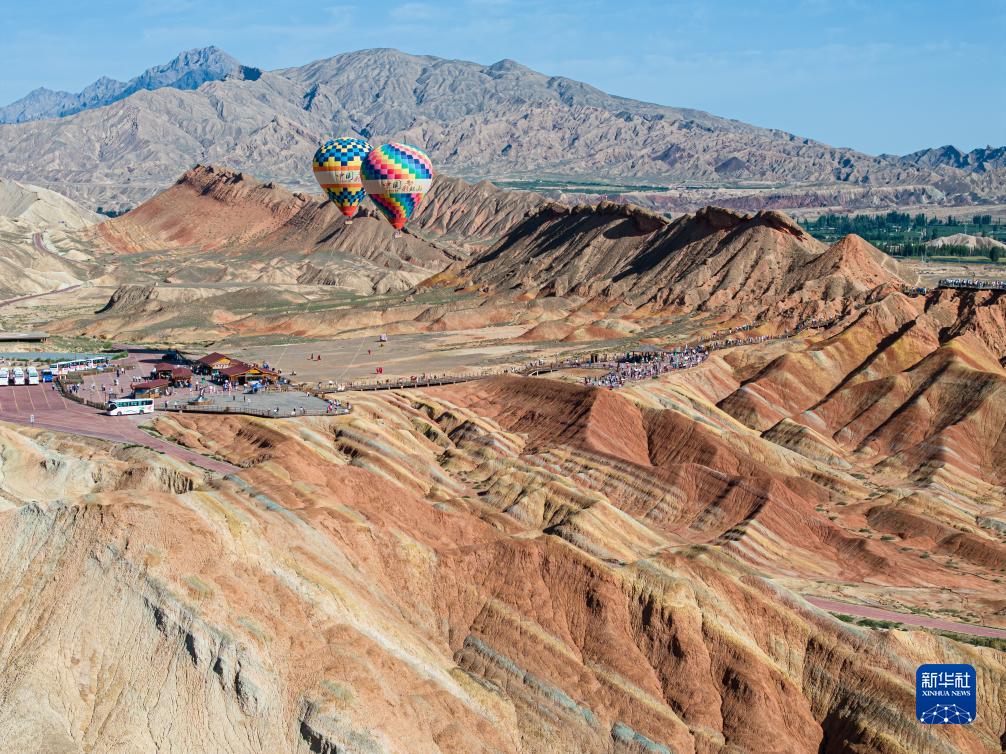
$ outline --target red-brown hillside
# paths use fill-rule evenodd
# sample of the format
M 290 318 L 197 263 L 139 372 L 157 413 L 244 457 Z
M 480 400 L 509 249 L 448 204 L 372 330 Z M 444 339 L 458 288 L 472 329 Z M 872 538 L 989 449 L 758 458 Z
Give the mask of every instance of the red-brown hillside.
M 352 224 L 347 224 L 338 210 L 319 195 L 297 194 L 234 170 L 209 165 L 192 167 L 172 186 L 125 215 L 105 222 L 87 234 L 118 251 L 189 248 L 204 251 L 333 251 L 382 263 L 393 257 L 437 271 L 472 248 L 493 241 L 517 223 L 542 200 L 536 194 L 503 191 L 486 182 L 475 185 L 451 177 L 438 177 L 406 234 L 396 239 L 393 229 L 366 201 Z
M 468 262 L 465 272 L 473 283 L 505 291 L 517 288 L 541 295 L 623 298 L 638 304 L 683 311 L 744 312 L 745 318 L 774 315 L 793 317 L 828 316 L 848 310 L 850 304 L 898 288 L 914 277 L 859 237 L 848 237 L 830 249 L 814 239 L 783 213 L 768 211 L 752 215 L 711 207 L 673 221 L 632 206 L 602 202 L 596 206 L 571 208 L 551 203 L 516 227 L 492 249 Z

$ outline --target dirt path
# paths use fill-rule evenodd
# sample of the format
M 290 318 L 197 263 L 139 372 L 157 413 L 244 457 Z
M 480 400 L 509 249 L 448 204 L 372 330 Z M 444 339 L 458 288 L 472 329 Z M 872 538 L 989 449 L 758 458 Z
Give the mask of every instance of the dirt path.
M 1006 630 L 945 620 L 917 614 L 897 612 L 874 607 L 814 597 L 804 597 L 810 604 L 830 612 L 880 620 L 894 621 L 908 625 L 985 637 L 1006 639 Z

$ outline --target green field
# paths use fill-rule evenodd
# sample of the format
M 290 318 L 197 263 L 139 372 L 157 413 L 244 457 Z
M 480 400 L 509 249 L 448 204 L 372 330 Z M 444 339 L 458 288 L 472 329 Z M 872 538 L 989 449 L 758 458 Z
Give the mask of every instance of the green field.
M 971 263 L 1006 262 L 1006 254 L 997 250 L 975 250 L 962 246 L 945 246 L 937 248 L 923 245 L 928 241 L 960 233 L 991 238 L 1006 243 L 1006 223 L 989 215 L 976 214 L 965 217 L 934 218 L 919 214 L 891 212 L 885 214 L 871 215 L 864 214 L 848 215 L 826 214 L 802 224 L 811 235 L 824 242 L 832 243 L 851 233 L 855 233 L 887 253 L 900 257 L 915 257 L 938 261 Z
M 500 179 L 492 182 L 500 188 L 525 191 L 546 192 L 554 191 L 583 194 L 622 194 L 639 192 L 652 193 L 666 192 L 670 189 L 666 186 L 647 184 L 620 184 L 556 179 L 514 180 Z

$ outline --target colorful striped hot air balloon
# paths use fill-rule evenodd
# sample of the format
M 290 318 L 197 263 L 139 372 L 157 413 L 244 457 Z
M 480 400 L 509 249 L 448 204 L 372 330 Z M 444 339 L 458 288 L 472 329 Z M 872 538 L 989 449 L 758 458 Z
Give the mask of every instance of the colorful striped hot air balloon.
M 347 218 L 351 218 L 356 214 L 365 194 L 361 181 L 361 166 L 363 161 L 372 150 L 371 145 L 363 139 L 348 137 L 327 140 L 316 152 L 313 159 L 313 171 L 316 179 L 329 198 Z
M 391 143 L 373 149 L 364 161 L 361 170 L 364 189 L 395 229 L 399 231 L 416 211 L 432 182 L 433 170 L 429 157 L 419 148 L 407 144 Z

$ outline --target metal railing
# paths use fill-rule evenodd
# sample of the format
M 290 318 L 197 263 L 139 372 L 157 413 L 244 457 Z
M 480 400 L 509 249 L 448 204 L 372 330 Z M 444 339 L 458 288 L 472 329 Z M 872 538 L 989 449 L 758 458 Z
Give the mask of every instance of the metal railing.
M 302 416 L 329 416 L 348 415 L 352 411 L 344 406 L 328 410 L 308 408 L 294 409 L 283 411 L 276 409 L 259 408 L 242 404 L 232 404 L 192 403 L 180 401 L 166 401 L 161 405 L 155 407 L 161 410 L 171 412 L 186 413 L 221 414 L 248 415 L 264 418 L 294 418 Z
M 67 399 L 86 406 L 97 409 L 102 410 L 106 409 L 107 405 L 107 401 L 103 402 L 99 402 L 90 400 L 70 389 L 61 378 L 56 378 L 53 383 L 62 396 Z

